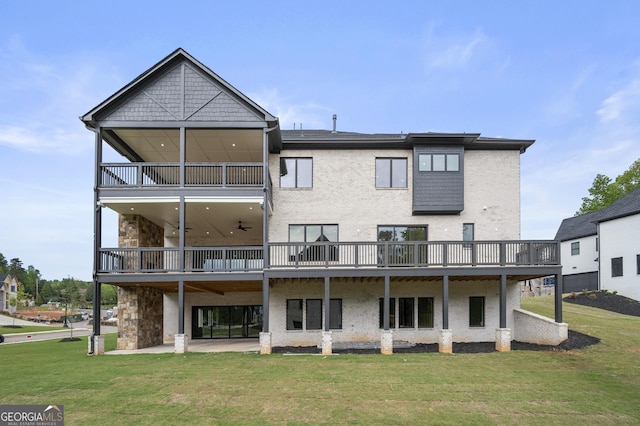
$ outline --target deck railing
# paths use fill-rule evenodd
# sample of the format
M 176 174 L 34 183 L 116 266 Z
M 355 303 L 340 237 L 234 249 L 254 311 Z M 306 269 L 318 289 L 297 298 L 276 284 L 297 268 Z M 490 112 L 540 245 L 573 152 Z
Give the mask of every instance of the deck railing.
M 180 186 L 180 163 L 155 163 L 141 162 L 139 163 L 103 163 L 100 167 L 100 187 L 143 187 L 166 186 Z M 263 163 L 186 163 L 185 168 L 185 177 L 184 182 L 185 186 L 208 186 L 225 187 L 262 186 L 264 181 Z
M 437 242 L 352 242 L 272 243 L 268 244 L 269 264 L 264 263 L 262 246 L 208 247 L 185 247 L 184 268 L 180 267 L 180 251 L 176 248 L 136 248 L 100 249 L 98 273 L 171 272 L 218 272 L 261 271 L 265 269 L 304 268 L 354 268 L 425 267 L 468 266 L 474 267 L 495 266 L 559 265 L 559 241 L 441 241 Z

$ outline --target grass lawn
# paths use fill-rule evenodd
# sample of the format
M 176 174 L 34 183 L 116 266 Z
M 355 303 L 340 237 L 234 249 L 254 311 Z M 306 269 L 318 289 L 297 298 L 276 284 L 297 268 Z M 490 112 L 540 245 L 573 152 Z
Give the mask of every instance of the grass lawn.
M 68 330 L 68 328 L 42 325 L 29 325 L 27 326 L 21 326 L 18 328 L 9 327 L 5 326 L 0 326 L 0 334 L 6 335 L 20 333 L 28 333 L 41 332 L 61 330 Z
M 640 424 L 640 318 L 564 303 L 564 318 L 574 330 L 602 338 L 600 344 L 579 351 L 561 352 L 514 351 L 507 353 L 470 354 L 427 354 L 300 356 L 242 354 L 238 353 L 206 354 L 201 353 L 128 355 L 90 357 L 86 355 L 87 341 L 64 343 L 53 341 L 0 346 L 0 357 L 3 367 L 0 401 L 4 404 L 64 404 L 67 425 L 138 424 L 407 424 L 492 424 L 545 425 Z M 553 317 L 553 297 L 538 297 L 523 301 L 524 308 Z M 115 335 L 106 335 L 106 350 L 115 349 Z

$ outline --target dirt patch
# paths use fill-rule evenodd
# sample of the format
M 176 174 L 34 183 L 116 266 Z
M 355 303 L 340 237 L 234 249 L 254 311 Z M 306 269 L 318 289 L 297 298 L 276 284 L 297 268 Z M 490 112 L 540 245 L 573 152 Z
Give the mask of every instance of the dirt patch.
M 636 316 L 640 316 L 640 301 L 616 294 L 608 292 L 596 291 L 598 292 L 588 292 L 572 293 L 563 299 L 564 302 L 603 309 L 622 314 Z

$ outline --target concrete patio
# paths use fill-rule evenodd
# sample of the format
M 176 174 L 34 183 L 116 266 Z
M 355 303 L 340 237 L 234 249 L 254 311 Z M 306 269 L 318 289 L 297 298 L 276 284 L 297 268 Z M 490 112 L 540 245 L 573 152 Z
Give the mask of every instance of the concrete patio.
M 222 339 L 218 340 L 191 340 L 188 344 L 188 352 L 206 352 L 210 353 L 227 352 L 259 352 L 260 346 L 258 339 Z M 175 348 L 174 343 L 165 343 L 165 344 L 142 349 L 132 350 L 116 350 L 105 352 L 106 355 L 141 354 L 149 354 L 174 353 Z

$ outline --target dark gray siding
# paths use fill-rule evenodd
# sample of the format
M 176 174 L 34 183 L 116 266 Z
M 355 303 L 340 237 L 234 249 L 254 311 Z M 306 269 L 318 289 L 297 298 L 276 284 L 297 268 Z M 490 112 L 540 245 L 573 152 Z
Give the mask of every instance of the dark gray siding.
M 424 146 L 418 145 L 413 148 L 413 215 L 436 214 L 459 214 L 464 208 L 464 146 Z M 459 172 L 432 172 L 419 172 L 419 154 L 460 154 Z
M 575 292 L 579 292 L 585 289 L 590 290 L 598 290 L 598 272 L 591 272 L 587 273 L 570 275 L 563 275 L 563 293 Z

